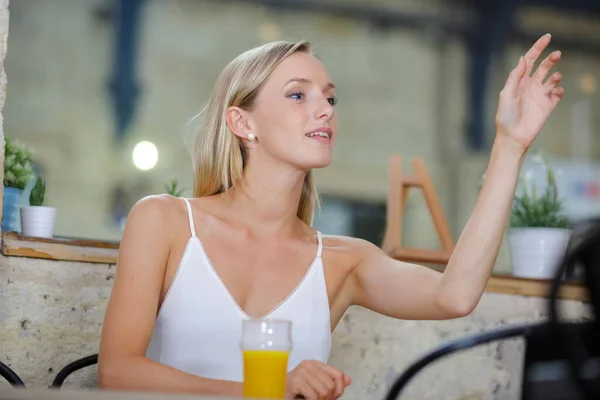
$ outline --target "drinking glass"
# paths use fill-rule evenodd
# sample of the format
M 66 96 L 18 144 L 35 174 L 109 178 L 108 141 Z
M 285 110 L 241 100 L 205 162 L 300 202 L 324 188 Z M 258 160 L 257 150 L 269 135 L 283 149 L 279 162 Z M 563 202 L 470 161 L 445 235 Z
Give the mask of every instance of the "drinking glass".
M 244 380 L 243 385 L 244 397 L 250 397 L 268 399 L 283 399 L 285 395 L 288 360 L 292 346 L 291 333 L 291 321 L 284 320 L 252 319 L 243 321 L 241 344 L 244 366 Z

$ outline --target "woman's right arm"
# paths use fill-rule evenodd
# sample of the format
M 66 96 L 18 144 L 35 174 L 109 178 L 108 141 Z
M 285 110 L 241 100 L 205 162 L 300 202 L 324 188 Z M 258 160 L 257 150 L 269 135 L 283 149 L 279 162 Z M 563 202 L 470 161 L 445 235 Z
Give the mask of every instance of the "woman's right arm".
M 141 200 L 134 206 L 129 214 L 119 251 L 114 284 L 104 320 L 99 355 L 98 376 L 100 389 L 125 390 L 152 392 L 173 392 L 238 396 L 242 396 L 242 385 L 237 382 L 215 380 L 196 376 L 156 362 L 145 357 L 146 350 L 152 336 L 159 303 L 160 295 L 172 241 L 173 222 L 177 217 L 177 199 L 167 196 L 151 196 Z

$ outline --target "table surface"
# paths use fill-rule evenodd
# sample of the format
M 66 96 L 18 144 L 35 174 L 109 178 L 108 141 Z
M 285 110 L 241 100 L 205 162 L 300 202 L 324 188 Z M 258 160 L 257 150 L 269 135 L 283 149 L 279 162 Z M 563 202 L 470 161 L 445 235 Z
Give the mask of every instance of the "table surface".
M 118 392 L 114 391 L 84 390 L 64 389 L 60 390 L 54 389 L 40 389 L 36 388 L 28 389 L 24 389 L 0 388 L 0 400 L 78 400 L 82 399 L 87 400 L 244 400 L 240 398 L 193 395 L 162 394 L 158 393 Z

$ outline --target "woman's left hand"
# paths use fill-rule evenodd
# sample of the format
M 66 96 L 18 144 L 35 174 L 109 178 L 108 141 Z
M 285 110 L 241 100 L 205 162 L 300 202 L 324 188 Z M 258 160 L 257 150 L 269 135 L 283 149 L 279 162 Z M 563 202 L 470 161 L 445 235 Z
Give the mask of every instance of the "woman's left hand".
M 532 75 L 533 65 L 549 44 L 551 39 L 549 34 L 541 37 L 519 61 L 517 65 L 511 72 L 503 89 L 500 94 L 496 119 L 497 137 L 507 139 L 516 144 L 519 149 L 525 152 L 533 141 L 539 134 L 553 110 L 563 97 L 565 89 L 557 86 L 562 78 L 561 74 L 556 72 L 546 79 L 551 68 L 557 63 L 561 56 L 560 51 L 554 51 L 547 58 L 543 60 Z

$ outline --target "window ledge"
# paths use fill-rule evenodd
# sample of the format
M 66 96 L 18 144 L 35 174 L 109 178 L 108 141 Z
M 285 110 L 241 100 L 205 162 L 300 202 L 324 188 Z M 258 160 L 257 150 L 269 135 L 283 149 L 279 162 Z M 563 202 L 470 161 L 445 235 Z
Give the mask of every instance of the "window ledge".
M 116 264 L 119 246 L 119 242 L 112 242 L 76 239 L 66 239 L 58 238 L 48 239 L 28 237 L 13 233 L 2 233 L 2 245 L 1 249 L 4 256 L 12 256 L 36 258 L 55 260 L 86 262 L 93 263 Z M 490 278 L 486 287 L 485 291 L 491 293 L 499 293 L 544 298 L 548 296 L 551 282 L 546 280 L 520 278 L 508 275 L 495 275 Z M 575 282 L 563 283 L 559 298 L 564 299 L 588 302 L 589 298 L 587 290 L 582 283 Z
M 2 255 L 57 260 L 115 264 L 117 260 L 119 242 L 98 241 L 79 239 L 55 238 L 49 239 L 32 237 L 28 237 L 11 232 L 2 232 Z
M 524 296 L 546 298 L 549 296 L 551 280 L 534 279 L 522 278 L 509 275 L 495 275 L 490 278 L 485 290 L 487 292 L 509 294 Z M 581 283 L 577 282 L 564 282 L 561 286 L 559 293 L 559 298 L 566 300 L 574 300 L 578 301 L 589 302 L 589 297 L 587 288 Z

